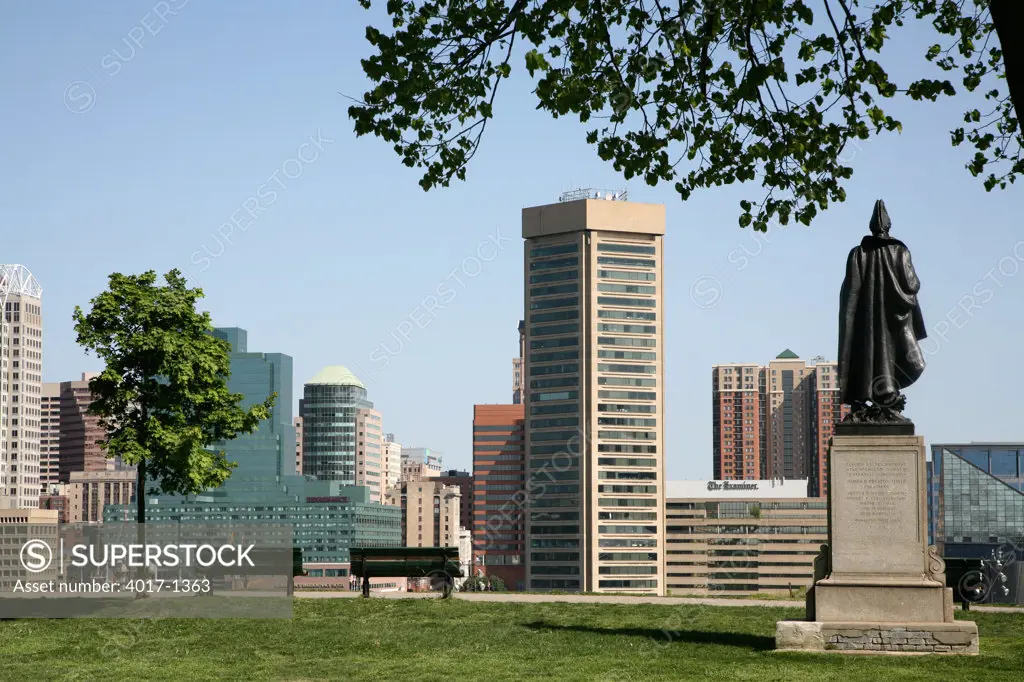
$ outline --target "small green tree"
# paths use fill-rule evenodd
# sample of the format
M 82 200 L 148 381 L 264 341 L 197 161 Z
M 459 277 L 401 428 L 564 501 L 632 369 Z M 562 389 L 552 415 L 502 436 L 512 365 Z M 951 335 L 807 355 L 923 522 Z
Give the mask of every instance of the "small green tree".
M 201 289 L 189 289 L 181 272 L 175 269 L 164 275 L 165 285 L 159 285 L 153 270 L 140 275 L 111 274 L 108 289 L 93 299 L 88 315 L 77 305 L 73 314 L 78 343 L 104 361 L 106 369 L 88 384 L 94 399 L 88 411 L 97 417 L 107 436 L 101 443 L 108 457 L 119 457 L 125 464 L 137 466 L 137 522 L 144 525 L 147 482 L 164 494 L 193 494 L 222 485 L 237 463 L 228 461 L 225 452 L 210 446 L 256 430 L 260 421 L 269 417 L 277 393 L 246 410 L 239 406 L 245 396 L 228 392 L 226 381 L 230 374 L 230 344 L 210 334 L 213 329 L 209 312 L 196 312 L 196 301 L 204 296 Z

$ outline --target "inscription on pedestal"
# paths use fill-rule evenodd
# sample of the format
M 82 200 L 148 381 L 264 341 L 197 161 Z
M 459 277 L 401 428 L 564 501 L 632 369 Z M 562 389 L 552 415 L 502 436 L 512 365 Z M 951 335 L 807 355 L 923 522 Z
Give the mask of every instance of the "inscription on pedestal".
M 879 573 L 919 575 L 924 571 L 926 544 L 921 534 L 925 491 L 919 488 L 918 453 L 909 450 L 876 452 L 850 451 L 834 448 L 831 455 L 832 535 L 833 571 L 837 573 Z
M 854 529 L 862 533 L 885 533 L 894 520 L 904 511 L 911 500 L 910 489 L 914 482 L 910 478 L 911 472 L 907 462 L 854 460 L 846 463 L 847 487 L 846 498 L 851 507 L 853 521 L 856 525 Z

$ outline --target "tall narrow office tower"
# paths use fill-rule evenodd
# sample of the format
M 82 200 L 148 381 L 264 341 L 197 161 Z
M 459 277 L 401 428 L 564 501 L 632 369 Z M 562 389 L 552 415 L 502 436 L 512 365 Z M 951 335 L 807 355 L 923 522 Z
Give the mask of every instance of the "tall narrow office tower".
M 526 589 L 665 594 L 663 365 L 662 246 L 666 209 L 661 205 L 631 203 L 588 191 L 563 195 L 560 203 L 523 209 L 526 319 L 524 377 L 527 468 Z
M 0 265 L 0 384 L 0 508 L 38 508 L 43 473 L 41 468 L 42 368 L 42 346 L 41 285 L 24 265 Z

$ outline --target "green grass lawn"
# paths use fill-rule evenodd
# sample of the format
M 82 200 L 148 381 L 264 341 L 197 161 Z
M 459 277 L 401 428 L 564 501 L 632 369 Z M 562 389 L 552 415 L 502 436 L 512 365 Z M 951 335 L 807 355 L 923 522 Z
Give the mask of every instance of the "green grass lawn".
M 293 620 L 24 620 L 0 622 L 0 680 L 290 680 L 494 680 L 534 678 L 617 681 L 662 679 L 739 680 L 872 680 L 982 680 L 1011 678 L 1024 671 L 1024 614 L 965 613 L 979 624 L 982 654 L 978 657 L 854 656 L 773 652 L 775 620 L 800 618 L 801 609 L 767 607 L 706 607 L 682 602 L 678 606 L 545 603 L 477 603 L 455 600 L 299 599 Z

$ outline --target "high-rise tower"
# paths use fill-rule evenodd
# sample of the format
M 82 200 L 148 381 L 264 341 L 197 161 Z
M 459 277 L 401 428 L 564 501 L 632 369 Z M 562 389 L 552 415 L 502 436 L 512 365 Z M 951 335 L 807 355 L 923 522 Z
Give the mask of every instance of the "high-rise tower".
M 370 500 L 380 501 L 382 493 L 381 440 L 380 415 L 373 410 L 373 403 L 368 400 L 366 386 L 344 366 L 327 366 L 304 385 L 304 398 L 300 402 L 303 421 L 303 474 L 310 475 L 321 481 L 336 481 L 348 485 L 367 486 L 371 491 Z M 368 436 L 367 425 L 373 427 L 372 436 Z
M 230 477 L 236 481 L 295 475 L 295 427 L 292 414 L 293 398 L 292 378 L 293 360 L 291 356 L 280 353 L 249 352 L 247 348 L 247 330 L 235 327 L 213 329 L 213 335 L 231 343 L 230 366 L 231 372 L 227 385 L 230 392 L 244 395 L 241 407 L 245 409 L 262 402 L 273 393 L 277 393 L 277 398 L 268 419 L 260 423 L 256 432 L 242 435 L 217 446 L 225 451 L 228 460 L 238 462 L 238 466 Z
M 664 362 L 662 292 L 662 244 L 665 227 L 665 206 L 629 202 L 588 190 L 563 197 L 560 203 L 523 209 L 522 231 L 525 241 L 525 307 L 526 315 L 524 377 L 528 507 L 526 526 L 527 590 L 664 593 Z
M 24 265 L 0 265 L 0 310 L 4 316 L 0 320 L 0 508 L 38 508 L 41 490 L 42 347 L 41 285 Z

